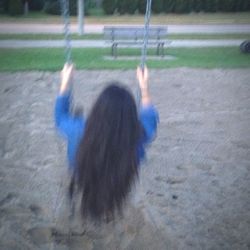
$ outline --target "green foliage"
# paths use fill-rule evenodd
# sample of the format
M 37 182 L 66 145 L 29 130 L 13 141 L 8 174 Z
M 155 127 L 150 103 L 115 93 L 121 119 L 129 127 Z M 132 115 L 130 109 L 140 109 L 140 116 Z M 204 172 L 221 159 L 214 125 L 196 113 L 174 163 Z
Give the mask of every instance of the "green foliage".
M 9 15 L 16 16 L 14 15 L 19 15 L 23 14 L 23 5 L 21 0 L 9 0 L 8 5 L 8 11 Z
M 249 4 L 250 2 L 250 1 L 244 0 L 238 0 L 235 7 L 236 7 L 235 11 L 246 11 L 247 9 L 248 2 Z
M 175 0 L 163 0 L 163 9 L 165 13 L 169 13 L 174 12 L 175 4 Z
M 117 8 L 119 13 L 121 14 L 125 14 L 126 12 L 126 0 L 117 0 Z
M 250 1 L 248 0 L 241 0 L 240 3 L 241 1 L 240 5 L 240 9 L 238 10 L 243 11 L 250 11 Z
M 84 13 L 85 15 L 89 15 L 89 11 L 91 4 L 91 0 L 84 0 Z
M 43 10 L 45 4 L 45 0 L 32 0 L 30 1 L 29 2 L 29 6 L 30 10 L 33 10 L 38 11 Z
M 216 12 L 218 7 L 218 0 L 204 0 L 204 11 L 207 12 Z
M 61 15 L 62 11 L 61 6 L 61 1 L 59 0 L 49 0 L 51 1 L 47 1 L 44 8 L 44 11 L 49 14 L 56 15 Z M 70 15 L 75 16 L 77 15 L 77 9 L 78 5 L 77 0 L 69 0 L 69 11 Z M 88 7 L 89 1 L 84 0 L 84 11 L 85 15 L 88 14 Z
M 77 0 L 69 0 L 69 11 L 70 15 L 75 16 L 77 15 Z
M 129 14 L 134 14 L 137 9 L 138 1 L 136 0 L 118 0 L 117 3 L 117 8 L 119 13 L 122 14 L 128 13 Z
M 248 2 L 249 2 L 249 0 L 240 2 L 242 1 L 232 0 L 218 0 L 218 10 L 224 12 L 232 12 L 239 11 L 238 6 L 243 5 Z
M 203 11 L 203 0 L 193 0 L 192 5 L 192 9 L 194 12 L 198 12 Z
M 145 14 L 146 10 L 146 8 L 147 0 L 138 0 L 138 10 L 140 14 Z
M 216 1 L 217 9 L 218 10 L 222 12 L 230 12 L 245 11 L 249 11 L 250 9 L 250 0 L 218 0 Z
M 250 11 L 250 0 L 152 0 L 152 12 L 157 14 L 162 12 L 169 13 L 189 13 L 193 11 L 198 12 L 204 11 L 205 12 L 215 12 L 219 11 L 223 12 Z M 133 14 L 137 9 L 140 14 L 145 14 L 147 0 L 117 0 L 117 4 L 118 12 L 122 14 L 128 13 Z M 115 0 L 103 0 L 103 9 L 105 6 L 105 13 L 112 14 L 114 13 L 115 5 Z
M 103 0 L 102 5 L 103 9 L 105 14 L 110 15 L 112 15 L 114 12 L 116 8 L 116 0 Z
M 8 0 L 0 0 L 0 13 L 4 13 L 4 14 L 8 13 Z
M 139 0 L 126 0 L 126 12 L 130 14 L 134 14 L 137 9 L 138 1 Z
M 181 14 L 184 13 L 189 13 L 190 11 L 190 7 L 189 0 L 177 0 L 175 1 L 175 5 L 174 12 L 177 13 Z
M 246 11 L 250 10 L 250 0 L 189 0 L 192 1 L 191 5 L 191 9 L 196 12 L 204 11 L 205 12 L 214 12 L 218 11 L 223 12 L 229 12 Z
M 193 5 L 193 0 L 187 0 L 187 13 L 188 13 L 192 12 L 194 8 L 193 9 L 194 3 Z
M 76 16 L 77 15 L 78 1 L 79 0 L 69 0 L 70 15 Z M 88 15 L 89 11 L 88 13 L 90 2 L 90 0 L 83 0 L 84 2 L 84 14 L 87 15 Z
M 51 14 L 54 15 L 61 15 L 61 6 L 59 1 L 49 1 L 51 2 L 46 2 L 44 9 L 45 13 Z
M 97 7 L 97 2 L 92 0 L 89 0 L 89 5 L 88 3 L 90 9 L 91 8 L 97 8 L 98 6 Z
M 152 1 L 152 12 L 157 14 L 163 12 L 163 0 L 156 0 Z

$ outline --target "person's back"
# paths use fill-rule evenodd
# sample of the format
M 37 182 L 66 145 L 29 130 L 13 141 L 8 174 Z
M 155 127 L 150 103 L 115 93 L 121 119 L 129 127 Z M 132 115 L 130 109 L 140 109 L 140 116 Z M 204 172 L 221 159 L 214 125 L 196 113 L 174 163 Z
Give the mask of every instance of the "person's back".
M 68 89 L 68 84 L 71 77 L 73 68 L 69 65 L 65 65 L 62 74 L 62 82 L 60 92 L 56 102 L 55 113 L 56 125 L 61 132 L 66 135 L 68 142 L 68 152 L 69 166 L 73 173 L 72 181 L 70 190 L 72 195 L 75 184 L 81 192 L 82 201 L 81 204 L 81 214 L 85 217 L 90 217 L 97 220 L 109 217 L 117 210 L 121 210 L 124 202 L 138 174 L 138 166 L 144 157 L 144 148 L 147 143 L 151 142 L 155 135 L 157 127 L 158 117 L 157 112 L 151 103 L 148 91 L 147 82 L 148 75 L 146 68 L 144 75 L 140 69 L 137 70 L 137 76 L 140 84 L 142 96 L 141 107 L 138 116 L 136 105 L 133 97 L 129 91 L 123 86 L 118 83 L 113 83 L 104 89 L 98 98 L 91 111 L 87 119 L 83 117 L 75 117 L 70 112 L 70 93 Z

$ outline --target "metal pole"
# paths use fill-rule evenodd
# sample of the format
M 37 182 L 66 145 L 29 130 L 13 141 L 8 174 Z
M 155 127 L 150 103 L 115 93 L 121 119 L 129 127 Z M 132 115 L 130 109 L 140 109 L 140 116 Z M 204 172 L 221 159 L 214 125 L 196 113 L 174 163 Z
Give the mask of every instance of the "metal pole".
M 84 0 L 78 0 L 78 33 L 79 35 L 83 35 L 84 31 Z

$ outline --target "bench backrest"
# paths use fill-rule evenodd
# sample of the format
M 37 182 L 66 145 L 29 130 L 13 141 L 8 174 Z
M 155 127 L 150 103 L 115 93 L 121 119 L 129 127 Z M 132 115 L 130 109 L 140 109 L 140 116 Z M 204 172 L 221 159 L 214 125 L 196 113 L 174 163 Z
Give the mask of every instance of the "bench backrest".
M 104 39 L 108 40 L 112 40 L 112 41 L 120 39 L 125 39 L 142 40 L 144 37 L 145 28 L 143 26 L 133 27 L 126 27 L 120 26 L 122 27 L 116 26 L 118 27 L 112 26 L 107 26 L 105 27 L 104 28 Z M 149 29 L 148 36 L 149 40 L 160 40 L 166 37 L 167 33 L 167 27 L 165 26 L 150 26 Z

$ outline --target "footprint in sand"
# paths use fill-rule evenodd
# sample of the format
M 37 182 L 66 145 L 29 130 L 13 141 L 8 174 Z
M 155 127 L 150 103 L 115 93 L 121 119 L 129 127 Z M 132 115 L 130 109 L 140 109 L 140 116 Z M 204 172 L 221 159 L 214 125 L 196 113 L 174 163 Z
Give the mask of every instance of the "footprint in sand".
M 174 177 L 170 177 L 167 179 L 167 183 L 171 185 L 184 183 L 186 181 L 187 177 L 176 177 L 172 176 Z
M 184 183 L 186 181 L 187 177 L 178 177 L 180 176 L 166 177 L 159 176 L 155 177 L 155 180 L 161 182 L 165 182 L 163 183 L 169 184 L 171 185 Z
M 3 92 L 3 93 L 7 93 L 13 90 L 14 89 L 16 88 L 13 87 L 8 87 L 4 89 Z
M 34 228 L 30 228 L 27 232 L 30 239 L 34 244 L 38 245 L 45 244 L 50 242 L 52 238 L 52 228 L 48 227 L 32 227 Z
M 0 174 L 0 180 L 3 180 L 6 176 L 6 174 L 2 173 L 1 171 Z
M 146 195 L 153 195 L 155 193 L 153 191 L 149 190 L 146 192 Z
M 179 83 L 175 83 L 171 85 L 175 88 L 181 88 L 182 86 L 183 85 Z
M 210 171 L 212 168 L 213 167 L 209 165 L 204 163 L 197 163 L 199 164 L 195 164 L 195 167 L 198 169 L 206 171 Z
M 0 207 L 5 206 L 3 205 L 7 204 L 17 197 L 18 196 L 14 193 L 9 193 L 1 200 L 0 201 Z
M 183 171 L 187 171 L 197 169 L 206 171 L 210 171 L 212 168 L 213 167 L 205 163 L 193 163 L 195 164 L 185 165 L 178 165 L 176 168 L 179 170 Z
M 35 215 L 37 216 L 41 214 L 42 212 L 42 208 L 35 204 L 31 204 L 29 207 L 30 211 Z

